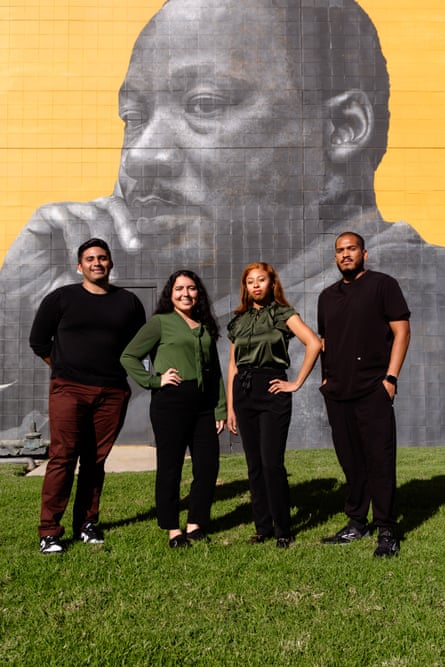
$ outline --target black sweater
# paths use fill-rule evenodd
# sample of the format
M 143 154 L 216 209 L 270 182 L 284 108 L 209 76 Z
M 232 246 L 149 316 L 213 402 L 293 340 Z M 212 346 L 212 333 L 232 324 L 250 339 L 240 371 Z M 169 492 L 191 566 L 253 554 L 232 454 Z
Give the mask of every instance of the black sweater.
M 125 371 L 119 361 L 120 355 L 127 344 L 145 322 L 145 313 L 141 302 L 134 294 L 124 289 L 112 286 L 106 294 L 93 294 L 83 288 L 81 284 L 73 284 L 56 289 L 44 298 L 37 312 L 30 333 L 30 345 L 35 354 L 43 358 L 51 357 L 52 378 L 59 377 L 84 384 L 96 386 L 127 387 Z

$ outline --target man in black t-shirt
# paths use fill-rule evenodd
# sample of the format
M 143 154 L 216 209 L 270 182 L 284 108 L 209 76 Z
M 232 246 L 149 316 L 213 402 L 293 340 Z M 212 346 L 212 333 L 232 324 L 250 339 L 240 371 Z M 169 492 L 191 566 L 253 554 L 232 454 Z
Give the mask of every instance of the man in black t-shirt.
M 64 550 L 59 538 L 65 533 L 60 523 L 70 497 L 76 465 L 79 460 L 78 480 L 73 509 L 73 527 L 74 537 L 86 543 L 101 544 L 104 538 L 95 525 L 98 521 L 100 496 L 103 484 L 105 461 L 117 437 L 125 417 L 130 391 L 125 372 L 119 361 L 122 351 L 146 320 L 143 305 L 133 293 L 109 284 L 109 276 L 113 265 L 108 244 L 101 239 L 93 238 L 80 245 L 78 252 L 78 270 L 83 276 L 82 283 L 63 286 L 48 294 L 41 303 L 34 320 L 30 335 L 30 348 L 51 367 L 49 403 L 50 433 L 49 459 L 43 485 L 39 531 L 41 554 L 60 553 Z
M 318 329 L 323 341 L 321 391 L 324 396 L 336 454 L 344 472 L 348 488 L 345 511 L 349 519 L 348 524 L 333 536 L 323 539 L 324 543 L 343 544 L 368 536 L 368 511 L 372 502 L 373 524 L 379 531 L 375 556 L 393 556 L 399 552 L 399 544 L 395 533 L 396 523 L 394 508 L 396 484 L 396 434 L 393 404 L 398 378 L 410 341 L 409 310 L 397 281 L 385 274 L 364 269 L 367 255 L 363 238 L 354 232 L 344 232 L 335 240 L 336 265 L 342 274 L 342 279 L 324 290 L 320 295 L 318 303 Z

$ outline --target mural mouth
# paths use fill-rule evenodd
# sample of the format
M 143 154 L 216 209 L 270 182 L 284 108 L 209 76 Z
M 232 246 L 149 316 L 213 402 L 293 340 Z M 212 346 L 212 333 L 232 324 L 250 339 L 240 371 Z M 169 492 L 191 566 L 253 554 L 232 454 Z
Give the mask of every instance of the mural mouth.
M 140 187 L 134 192 L 131 204 L 134 206 L 149 207 L 158 207 L 156 206 L 173 207 L 191 205 L 192 203 L 182 191 L 170 186 L 166 186 L 159 183 L 153 183 L 144 187 Z
M 198 219 L 202 213 L 200 206 L 192 202 L 179 192 L 173 190 L 159 189 L 146 195 L 137 195 L 131 202 L 131 207 L 133 215 L 143 225 L 143 218 L 152 222 L 155 221 L 161 224 L 168 224 L 170 220 L 180 224 L 185 218 L 189 221 Z

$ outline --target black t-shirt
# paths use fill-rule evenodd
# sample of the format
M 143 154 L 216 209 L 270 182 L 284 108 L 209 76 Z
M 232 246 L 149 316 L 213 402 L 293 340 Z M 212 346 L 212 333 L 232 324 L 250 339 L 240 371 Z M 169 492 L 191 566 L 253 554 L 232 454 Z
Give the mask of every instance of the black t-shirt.
M 35 316 L 30 335 L 30 345 L 34 352 L 42 358 L 51 357 L 52 378 L 58 377 L 88 385 L 97 386 L 127 387 L 126 373 L 119 361 L 122 351 L 139 329 L 145 322 L 145 313 L 141 302 L 133 293 L 112 285 L 106 294 L 94 294 L 83 288 L 81 284 L 73 284 L 56 289 L 44 298 Z
M 385 274 L 368 270 L 361 277 L 349 283 L 345 283 L 341 280 L 327 288 L 320 295 L 318 305 L 318 329 L 321 336 L 325 341 L 325 351 L 322 356 L 323 376 L 328 382 L 320 389 L 326 397 L 336 400 L 347 400 L 364 395 L 374 390 L 386 373 L 390 357 L 393 340 L 393 336 L 389 323 L 393 321 L 409 320 L 410 314 L 406 301 L 396 280 Z

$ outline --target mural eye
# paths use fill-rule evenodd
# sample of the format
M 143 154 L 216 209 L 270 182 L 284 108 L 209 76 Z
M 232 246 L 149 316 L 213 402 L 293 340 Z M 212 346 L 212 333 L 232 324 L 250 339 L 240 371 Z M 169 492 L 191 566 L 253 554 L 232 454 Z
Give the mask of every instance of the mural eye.
M 195 95 L 187 101 L 186 108 L 187 113 L 199 117 L 210 117 L 222 112 L 227 106 L 227 100 L 222 96 L 207 94 L 202 94 L 198 95 Z
M 134 110 L 132 111 L 127 111 L 120 115 L 125 125 L 125 129 L 136 129 L 142 125 L 146 122 L 146 118 L 141 111 Z

